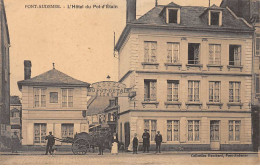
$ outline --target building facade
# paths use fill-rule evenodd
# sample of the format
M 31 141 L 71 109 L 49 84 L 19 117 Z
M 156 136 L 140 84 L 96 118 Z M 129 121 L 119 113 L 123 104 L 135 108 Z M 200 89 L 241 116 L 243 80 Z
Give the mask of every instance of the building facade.
M 1 49 L 0 55 L 1 53 L 0 60 L 0 67 L 1 71 L 0 80 L 0 148 L 3 146 L 7 146 L 6 138 L 10 137 L 10 133 L 11 129 L 10 124 L 10 112 L 9 108 L 10 104 L 10 74 L 9 51 L 10 43 L 9 34 L 6 16 L 4 3 L 3 0 L 1 0 L 0 3 L 0 24 L 1 28 L 0 30 L 1 34 L 0 39 L 0 47 L 1 45 L 0 51 Z
M 127 8 L 127 24 L 118 41 L 116 46 L 119 56 L 119 81 L 125 84 L 134 91 L 136 96 L 131 98 L 119 97 L 118 102 L 120 108 L 118 119 L 118 129 L 119 139 L 127 148 L 136 132 L 141 143 L 144 129 L 149 131 L 151 137 L 150 142 L 152 149 L 155 144 L 154 140 L 156 132 L 160 131 L 163 137 L 162 148 L 166 150 L 250 150 L 252 146 L 251 132 L 252 128 L 251 121 L 252 65 L 252 46 L 253 28 L 243 19 L 239 18 L 228 8 L 222 8 L 215 5 L 210 7 L 180 6 L 174 3 L 156 6 L 147 13 L 136 20 L 135 15 L 135 0 L 129 0 Z
M 55 137 L 59 138 L 74 137 L 75 134 L 81 132 L 88 132 L 88 125 L 86 117 L 87 103 L 87 88 L 90 84 L 75 79 L 57 70 L 53 66 L 53 69 L 33 78 L 30 78 L 31 66 L 31 61 L 25 61 L 25 80 L 18 82 L 18 86 L 22 94 L 22 145 L 45 145 L 45 137 L 51 131 Z M 60 144 L 58 141 L 56 144 Z
M 253 140 L 254 150 L 258 151 L 257 150 L 260 145 L 260 91 L 260 39 L 260 15 L 259 11 L 260 7 L 260 1 L 258 0 L 223 0 L 221 4 L 222 7 L 229 7 L 234 13 L 240 17 L 242 17 L 248 21 L 254 28 L 255 29 L 253 45 L 253 62 L 252 66 L 253 66 L 252 72 L 253 76 L 252 91 L 252 114 L 253 136 Z
M 22 111 L 22 106 L 19 96 L 11 96 L 10 99 L 10 118 L 11 132 L 11 136 L 13 136 L 15 132 L 16 132 L 19 138 L 23 137 L 21 135 L 22 121 L 21 123 Z

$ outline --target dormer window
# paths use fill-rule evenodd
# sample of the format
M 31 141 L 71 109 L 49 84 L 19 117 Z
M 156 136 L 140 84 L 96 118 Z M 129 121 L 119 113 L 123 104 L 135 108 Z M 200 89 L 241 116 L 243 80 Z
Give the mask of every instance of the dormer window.
M 222 25 L 222 11 L 220 11 L 210 10 L 209 13 L 209 25 L 213 25 L 220 26 Z
M 167 9 L 166 18 L 167 19 L 166 22 L 169 23 L 173 23 L 180 24 L 180 9 L 178 8 L 169 8 Z

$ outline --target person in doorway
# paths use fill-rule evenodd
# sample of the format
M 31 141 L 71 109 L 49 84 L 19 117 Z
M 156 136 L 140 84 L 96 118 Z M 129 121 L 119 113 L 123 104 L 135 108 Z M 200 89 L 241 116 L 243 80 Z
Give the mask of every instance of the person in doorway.
M 104 145 L 105 141 L 104 143 L 104 137 L 100 131 L 98 137 L 97 142 L 99 150 L 98 156 L 99 155 L 103 155 Z
M 156 147 L 156 153 L 159 153 L 157 152 L 161 153 L 161 149 L 160 151 L 161 148 L 162 136 L 160 133 L 160 131 L 157 131 L 157 133 L 155 137 Z
M 138 140 L 136 132 L 134 135 L 133 142 L 133 154 L 137 154 L 138 144 Z
M 111 154 L 118 154 L 118 140 L 117 135 L 118 134 L 114 133 L 112 139 L 112 145 Z
M 51 155 L 53 150 L 53 148 L 52 150 L 54 143 L 55 145 L 55 138 L 52 134 L 52 132 L 49 132 L 49 135 L 45 137 L 45 140 L 47 140 L 46 152 L 45 155 L 48 155 L 48 151 Z
M 143 152 L 145 152 L 149 153 L 150 139 L 150 134 L 149 134 L 147 129 L 145 129 L 143 135 L 142 134 L 143 142 Z
M 11 143 L 11 147 L 12 153 L 17 153 L 18 149 L 20 145 L 20 140 L 17 134 L 17 132 L 14 132 L 14 135 L 12 135 Z

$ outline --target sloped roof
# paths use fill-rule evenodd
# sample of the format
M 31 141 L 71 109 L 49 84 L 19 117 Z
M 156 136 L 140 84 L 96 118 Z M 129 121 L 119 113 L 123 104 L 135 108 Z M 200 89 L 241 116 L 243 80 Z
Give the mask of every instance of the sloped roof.
M 109 106 L 109 100 L 113 97 L 104 97 L 99 96 L 95 97 L 92 97 L 88 102 L 87 116 L 89 116 L 97 114 L 103 113 L 105 109 Z
M 17 105 L 22 103 L 21 102 L 19 96 L 10 96 L 10 105 L 15 105 L 13 104 Z
M 30 79 L 25 80 L 21 81 L 18 82 L 19 89 L 21 89 L 22 85 L 37 86 L 65 86 L 82 87 L 88 87 L 90 84 L 86 82 L 81 81 L 73 78 L 67 75 L 66 74 L 55 69 L 53 69 Z
M 127 24 L 120 37 L 118 41 L 116 46 L 116 50 L 119 50 L 123 42 L 130 31 L 131 28 L 136 27 L 147 28 L 168 29 L 173 30 L 177 29 L 182 30 L 190 30 L 195 31 L 193 30 L 205 31 L 209 31 L 240 32 L 253 32 L 253 28 L 244 20 L 242 18 L 238 18 L 231 10 L 227 8 L 223 8 L 213 5 L 211 7 L 193 6 L 180 6 L 172 2 L 167 5 L 159 5 L 153 8 L 145 14 L 136 20 L 132 22 Z M 222 11 L 222 26 L 216 26 L 208 25 L 208 20 L 200 16 L 206 11 L 210 9 L 217 9 Z M 167 23 L 164 15 L 163 14 L 166 7 L 180 7 L 180 24 L 172 23 Z

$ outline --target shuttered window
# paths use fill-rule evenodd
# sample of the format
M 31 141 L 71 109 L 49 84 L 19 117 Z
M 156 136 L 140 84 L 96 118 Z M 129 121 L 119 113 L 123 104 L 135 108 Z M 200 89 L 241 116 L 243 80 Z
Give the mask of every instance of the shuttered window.
M 177 63 L 181 62 L 179 60 L 180 44 L 178 43 L 168 42 L 167 45 L 167 62 L 170 63 Z
M 145 41 L 144 44 L 144 62 L 148 62 L 155 63 L 157 62 L 157 42 L 151 41 Z
M 210 44 L 209 47 L 209 64 L 214 65 L 220 65 L 221 63 L 221 45 L 217 44 Z
M 155 80 L 144 80 L 144 101 L 156 101 L 157 99 L 157 81 Z

